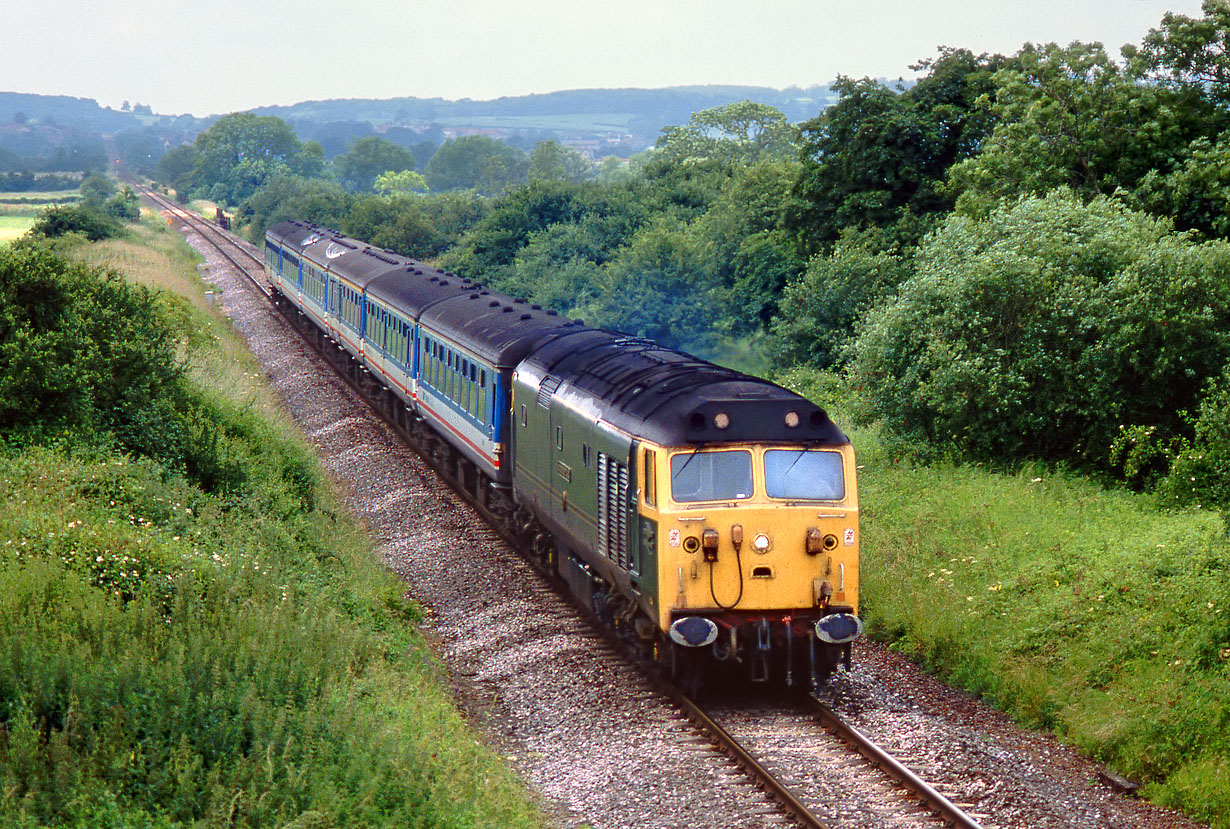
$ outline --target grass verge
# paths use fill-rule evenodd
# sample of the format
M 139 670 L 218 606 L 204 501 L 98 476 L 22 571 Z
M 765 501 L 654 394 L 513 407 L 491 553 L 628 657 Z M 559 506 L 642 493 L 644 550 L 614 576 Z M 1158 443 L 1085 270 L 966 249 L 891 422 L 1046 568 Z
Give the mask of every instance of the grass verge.
M 68 433 L 46 442 L 17 441 L 9 432 L 0 454 L 0 655 L 0 826 L 536 826 L 542 818 L 517 779 L 479 742 L 447 698 L 440 671 L 413 625 L 419 610 L 403 599 L 402 586 L 377 563 L 367 538 L 345 514 L 308 450 L 275 408 L 254 360 L 225 324 L 206 311 L 202 286 L 177 234 L 149 221 L 126 240 L 62 245 L 63 256 L 123 267 L 141 282 L 185 290 L 191 302 L 162 293 L 160 304 L 181 329 L 195 401 L 219 423 L 210 450 L 229 474 L 210 487 L 166 464 L 117 451 L 110 436 Z
M 1163 510 L 1152 497 L 1103 487 L 1079 475 L 1030 467 L 1011 473 L 942 463 L 922 467 L 894 457 L 872 429 L 851 432 L 859 459 L 862 527 L 862 605 L 870 636 L 893 645 L 955 685 L 983 696 L 1028 726 L 1052 731 L 1121 773 L 1144 782 L 1144 795 L 1222 829 L 1230 826 L 1230 545 L 1223 517 L 1212 510 Z M 780 379 L 820 401 L 838 401 L 836 418 L 842 412 L 840 384 L 832 379 L 798 371 Z

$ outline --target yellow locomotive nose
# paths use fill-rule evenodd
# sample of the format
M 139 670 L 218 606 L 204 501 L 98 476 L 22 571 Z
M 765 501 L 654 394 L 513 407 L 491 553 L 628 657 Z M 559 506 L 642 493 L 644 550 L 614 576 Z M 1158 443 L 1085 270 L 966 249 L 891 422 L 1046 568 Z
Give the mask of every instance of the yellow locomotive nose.
M 716 660 L 746 662 L 753 679 L 768 678 L 780 661 L 788 671 L 805 664 L 822 676 L 840 661 L 851 641 L 863 632 L 857 615 L 858 511 L 852 450 L 848 446 L 816 448 L 733 444 L 714 448 L 652 449 L 669 460 L 662 465 L 647 457 L 645 470 L 661 470 L 657 478 L 647 482 L 641 517 L 653 524 L 657 548 L 660 626 L 674 644 L 689 650 L 708 649 Z M 797 480 L 801 474 L 822 480 Z

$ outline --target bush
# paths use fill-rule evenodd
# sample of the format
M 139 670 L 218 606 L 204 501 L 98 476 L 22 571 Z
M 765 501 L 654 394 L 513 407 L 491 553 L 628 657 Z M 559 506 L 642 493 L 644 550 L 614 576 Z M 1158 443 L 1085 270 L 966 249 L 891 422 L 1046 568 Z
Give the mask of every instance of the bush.
M 1184 442 L 1174 458 L 1169 476 L 1162 486 L 1162 491 L 1182 503 L 1201 502 L 1226 508 L 1230 507 L 1230 366 L 1220 376 L 1210 382 L 1194 419 L 1192 439 Z
M 867 394 L 863 417 L 882 417 L 889 431 L 926 446 L 949 446 L 968 458 L 1003 460 L 1030 458 L 1072 462 L 1111 471 L 1112 452 L 1124 428 L 1152 429 L 1153 440 L 1162 442 L 1192 434 L 1183 412 L 1197 410 L 1207 379 L 1220 373 L 1230 356 L 1230 244 L 1197 245 L 1166 222 L 1124 208 L 1107 198 L 1087 204 L 1062 191 L 1039 198 L 1026 198 L 979 221 L 953 216 L 919 249 L 916 275 L 904 283 L 896 300 L 872 312 L 855 345 L 854 378 Z
M 899 255 L 877 250 L 862 237 L 848 235 L 840 240 L 830 254 L 817 254 L 809 263 L 802 277 L 786 286 L 779 303 L 780 315 L 773 321 L 774 363 L 781 367 L 801 364 L 824 369 L 845 364 L 847 345 L 853 336 L 856 323 L 872 308 L 887 299 L 910 273 L 910 262 Z
M 97 241 L 118 236 L 122 233 L 121 225 L 113 218 L 99 211 L 83 206 L 61 206 L 49 208 L 42 213 L 31 229 L 31 233 L 49 238 L 59 237 L 69 233 L 80 233 L 91 241 Z
M 118 274 L 67 262 L 42 243 L 24 242 L 0 250 L 0 429 L 11 436 L 27 432 L 48 433 L 65 429 L 121 431 L 155 399 L 177 394 L 182 385 L 182 372 L 174 352 L 178 338 L 150 290 L 127 283 Z

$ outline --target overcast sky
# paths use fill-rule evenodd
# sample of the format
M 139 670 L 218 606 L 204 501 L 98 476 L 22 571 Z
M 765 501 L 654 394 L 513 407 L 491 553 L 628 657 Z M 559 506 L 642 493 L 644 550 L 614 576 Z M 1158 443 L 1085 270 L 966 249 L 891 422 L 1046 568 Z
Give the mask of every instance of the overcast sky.
M 911 76 L 909 65 L 934 54 L 940 45 L 1012 54 L 1025 42 L 1101 41 L 1116 57 L 1121 44 L 1138 41 L 1168 11 L 1200 17 L 1200 0 L 663 0 L 178 0 L 0 0 L 0 90 L 87 97 L 117 108 L 124 100 L 151 105 L 156 113 L 205 115 L 306 100 L 348 97 L 383 98 L 404 96 L 482 99 L 574 88 L 730 84 L 782 87 L 827 83 L 838 74 L 879 77 Z M 182 76 L 160 63 L 181 60 Z

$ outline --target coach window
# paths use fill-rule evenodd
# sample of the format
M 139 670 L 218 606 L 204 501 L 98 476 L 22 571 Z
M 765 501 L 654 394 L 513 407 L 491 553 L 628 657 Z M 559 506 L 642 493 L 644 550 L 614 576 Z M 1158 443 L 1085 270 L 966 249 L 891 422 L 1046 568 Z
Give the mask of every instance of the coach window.
M 479 396 L 478 400 L 479 418 L 484 423 L 490 422 L 486 403 L 487 399 L 486 376 L 485 370 L 479 370 Z

